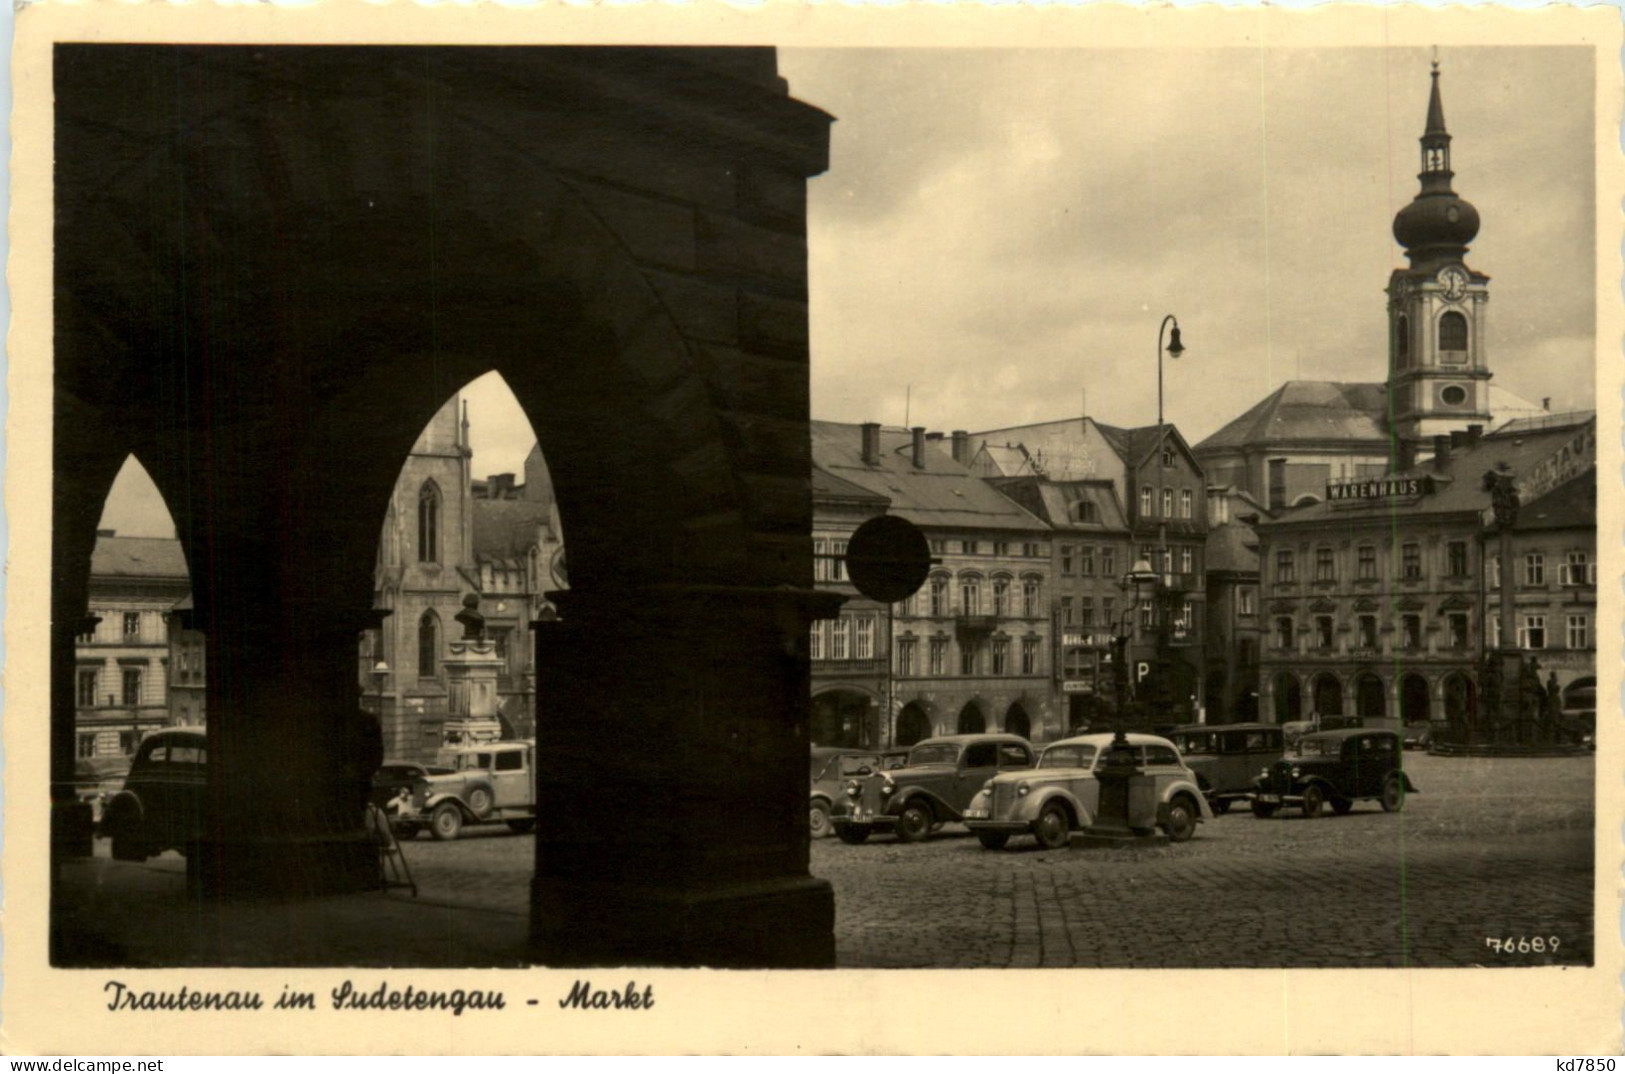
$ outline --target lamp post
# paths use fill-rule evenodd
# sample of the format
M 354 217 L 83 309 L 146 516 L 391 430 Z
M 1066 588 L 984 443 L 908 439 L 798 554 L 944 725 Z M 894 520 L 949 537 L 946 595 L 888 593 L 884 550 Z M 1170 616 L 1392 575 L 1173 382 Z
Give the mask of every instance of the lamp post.
M 370 674 L 374 682 L 376 701 L 376 714 L 381 722 L 383 715 L 383 688 L 390 670 L 389 666 L 386 661 L 380 658 L 372 668 Z
M 1155 462 L 1157 477 L 1155 508 L 1158 519 L 1158 541 L 1154 556 L 1156 573 L 1163 578 L 1162 594 L 1153 593 L 1153 625 L 1156 631 L 1156 651 L 1157 689 L 1160 701 L 1167 702 L 1167 616 L 1159 605 L 1167 596 L 1172 584 L 1172 558 L 1167 538 L 1168 506 L 1165 489 L 1165 468 L 1162 461 L 1165 445 L 1163 373 L 1163 356 L 1165 352 L 1177 360 L 1184 352 L 1176 315 L 1167 314 L 1159 327 L 1157 350 L 1157 378 L 1158 394 Z
M 1128 661 L 1127 644 L 1134 632 L 1133 619 L 1147 593 L 1154 594 L 1157 577 L 1149 561 L 1143 557 L 1135 561 L 1130 570 L 1121 580 L 1120 587 L 1125 594 L 1127 606 L 1119 618 L 1117 638 L 1117 680 L 1118 693 L 1116 743 L 1125 741 L 1128 701 Z

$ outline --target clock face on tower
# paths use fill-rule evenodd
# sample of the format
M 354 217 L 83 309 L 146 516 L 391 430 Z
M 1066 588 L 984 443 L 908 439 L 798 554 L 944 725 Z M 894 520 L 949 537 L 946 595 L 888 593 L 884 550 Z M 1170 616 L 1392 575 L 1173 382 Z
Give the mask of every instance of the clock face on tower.
M 1466 292 L 1469 278 L 1465 269 L 1458 265 L 1446 266 L 1439 274 L 1438 281 L 1443 289 L 1445 298 L 1451 302 L 1460 301 Z

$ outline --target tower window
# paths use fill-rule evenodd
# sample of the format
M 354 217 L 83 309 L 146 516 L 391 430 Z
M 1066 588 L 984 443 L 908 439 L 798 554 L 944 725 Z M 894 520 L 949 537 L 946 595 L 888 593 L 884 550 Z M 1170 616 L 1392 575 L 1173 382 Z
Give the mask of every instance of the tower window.
M 1410 363 L 1410 337 L 1408 318 L 1401 315 L 1396 321 L 1395 332 L 1395 354 L 1396 366 L 1405 367 Z
M 423 678 L 433 678 L 437 673 L 437 619 L 432 611 L 426 611 L 420 618 L 418 626 L 418 677 Z
M 1468 347 L 1468 328 L 1465 316 L 1459 312 L 1449 310 L 1439 320 L 1439 347 L 1441 351 L 1466 351 Z
M 1467 391 L 1459 385 L 1448 385 L 1441 389 L 1440 394 L 1441 401 L 1446 405 L 1459 406 L 1465 403 L 1467 399 Z
M 420 491 L 418 503 L 418 562 L 434 563 L 439 561 L 438 537 L 440 496 L 438 490 L 432 482 L 425 482 Z

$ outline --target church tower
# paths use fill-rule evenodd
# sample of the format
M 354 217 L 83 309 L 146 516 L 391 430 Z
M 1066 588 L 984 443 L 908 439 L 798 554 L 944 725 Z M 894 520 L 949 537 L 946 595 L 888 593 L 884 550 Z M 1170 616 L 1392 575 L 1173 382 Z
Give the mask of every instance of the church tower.
M 1435 60 L 1425 129 L 1421 139 L 1420 191 L 1396 216 L 1392 227 L 1395 238 L 1405 249 L 1410 266 L 1393 270 L 1389 284 L 1390 356 L 1388 381 L 1391 433 L 1397 440 L 1428 443 L 1433 436 L 1474 423 L 1489 424 L 1489 372 L 1483 340 L 1490 278 L 1467 267 L 1464 258 L 1479 229 L 1479 212 L 1451 188 L 1450 135 L 1445 128 L 1437 64 Z

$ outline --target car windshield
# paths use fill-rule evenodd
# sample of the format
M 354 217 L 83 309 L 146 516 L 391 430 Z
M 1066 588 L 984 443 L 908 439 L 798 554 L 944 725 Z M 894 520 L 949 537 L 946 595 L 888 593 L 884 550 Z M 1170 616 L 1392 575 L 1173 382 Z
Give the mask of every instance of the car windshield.
M 958 746 L 947 743 L 920 745 L 910 751 L 907 763 L 908 767 L 931 765 L 954 765 L 958 757 Z
M 1097 749 L 1091 745 L 1056 745 L 1045 750 L 1038 764 L 1038 768 L 1088 768 L 1092 763 Z
M 1178 737 L 1175 741 L 1185 755 L 1215 753 L 1215 737 L 1209 734 L 1191 734 Z
M 1337 756 L 1339 752 L 1339 742 L 1335 740 L 1320 740 L 1306 737 L 1300 740 L 1298 745 L 1299 753 L 1302 757 Z
M 881 760 L 879 756 L 870 754 L 864 755 L 844 755 L 839 758 L 841 776 L 853 776 L 870 773 L 881 770 Z

